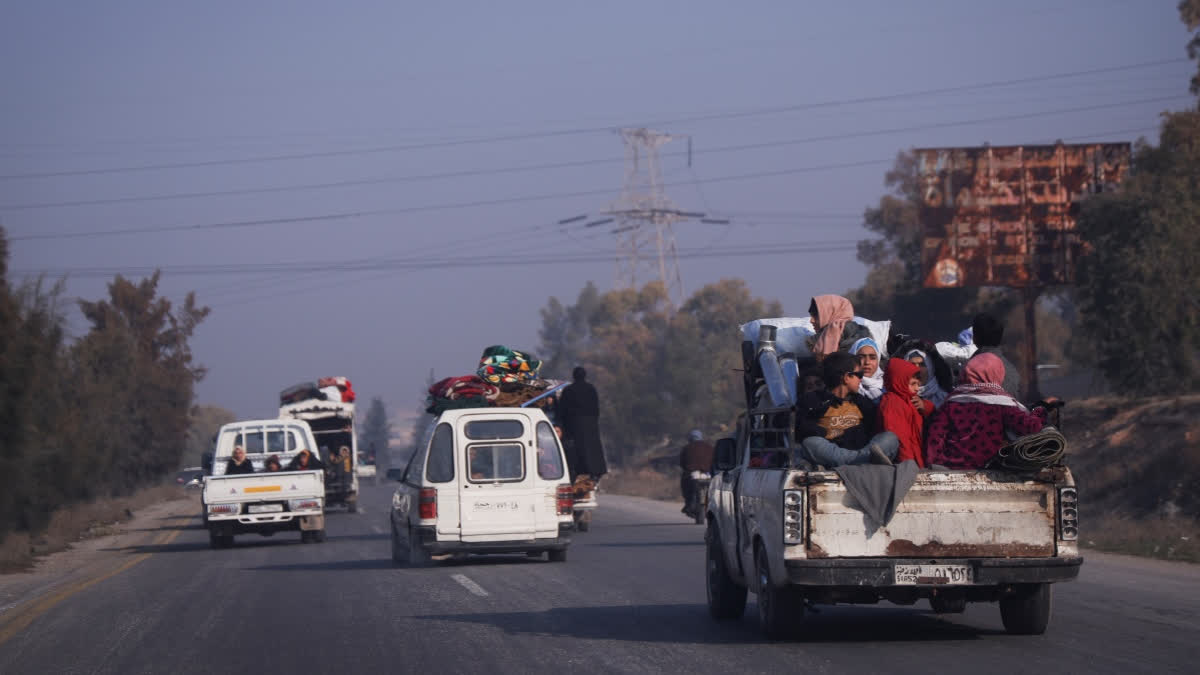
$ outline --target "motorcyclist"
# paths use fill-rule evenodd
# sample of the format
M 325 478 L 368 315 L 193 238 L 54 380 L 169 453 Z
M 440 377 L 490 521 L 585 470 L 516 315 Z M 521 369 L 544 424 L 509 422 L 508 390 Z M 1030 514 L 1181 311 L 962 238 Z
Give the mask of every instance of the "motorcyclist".
M 714 457 L 714 447 L 710 444 L 703 440 L 703 433 L 698 429 L 693 429 L 688 435 L 689 443 L 683 447 L 680 454 L 681 478 L 681 489 L 685 502 L 682 513 L 694 518 L 699 507 L 698 502 L 699 493 L 696 489 L 696 483 L 699 478 L 710 473 Z

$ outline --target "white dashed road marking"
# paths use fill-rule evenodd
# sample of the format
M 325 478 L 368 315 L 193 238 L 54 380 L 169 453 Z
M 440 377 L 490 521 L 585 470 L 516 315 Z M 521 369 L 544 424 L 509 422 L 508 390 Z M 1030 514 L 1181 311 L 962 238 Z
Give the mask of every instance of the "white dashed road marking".
M 475 582 L 463 574 L 455 574 L 450 576 L 453 579 L 473 594 L 482 597 L 486 597 L 490 594 Z
M 377 533 L 383 533 L 383 529 L 381 526 L 377 525 L 372 525 L 372 530 Z

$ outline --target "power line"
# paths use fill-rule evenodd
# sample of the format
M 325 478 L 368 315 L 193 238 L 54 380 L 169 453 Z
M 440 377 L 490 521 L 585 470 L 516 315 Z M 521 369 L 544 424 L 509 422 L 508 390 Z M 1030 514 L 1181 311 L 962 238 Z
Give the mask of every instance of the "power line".
M 131 266 L 119 267 L 64 268 L 39 272 L 51 276 L 69 275 L 80 278 L 105 278 L 117 275 L 145 275 L 160 271 L 163 275 L 196 276 L 259 274 L 269 271 L 314 273 L 331 272 L 349 273 L 382 270 L 415 270 L 472 267 L 501 267 L 599 262 L 612 262 L 613 253 L 596 253 L 548 254 L 543 256 L 501 257 L 487 255 L 465 256 L 435 259 L 417 258 L 405 258 L 370 262 L 346 261 L 299 261 L 263 264 L 253 263 L 238 263 L 168 267 Z M 799 244 L 794 241 L 782 242 L 771 245 L 750 245 L 727 248 L 717 252 L 700 249 L 678 249 L 679 258 L 735 257 L 781 253 L 811 253 L 855 250 L 858 240 L 838 241 L 812 242 Z M 17 275 L 31 275 L 37 273 L 30 271 L 13 271 Z
M 313 190 L 367 185 L 411 182 L 591 166 L 622 162 L 621 158 L 598 158 L 544 164 L 504 167 L 390 177 L 384 177 L 258 188 L 245 188 L 226 190 L 66 201 L 0 205 L 0 211 L 14 211 L 35 209 L 157 201 Z M 945 122 L 938 122 L 885 129 L 869 130 L 763 142 L 739 144 L 693 150 L 694 155 L 728 153 L 876 136 L 1007 121 L 1187 99 L 1183 94 L 1124 101 Z M 685 152 L 664 152 L 664 156 L 683 157 Z M 51 234 L 40 238 L 54 238 Z
M 391 215 L 500 205 L 611 194 L 610 188 L 580 191 L 417 206 L 265 219 L 256 219 L 181 225 L 133 227 L 94 231 L 31 234 L 11 236 L 9 241 L 20 241 L 106 237 L 110 236 L 245 228 L 298 223 L 347 220 L 379 215 Z M 894 158 L 820 165 L 771 171 L 756 172 L 699 180 L 665 183 L 668 187 L 747 180 L 892 163 Z M 1028 113 L 1011 116 L 1005 118 L 1021 118 L 1093 109 L 1101 106 L 1084 107 L 1037 113 Z M 950 122 L 935 125 L 939 127 L 960 126 L 978 122 Z M 870 135 L 884 132 L 859 132 L 853 135 Z M 1130 105 L 1129 101 L 1109 106 Z
M 85 169 L 0 175 L 0 180 L 47 178 L 233 165 L 397 152 L 489 143 L 497 143 L 598 133 L 612 131 L 614 125 L 598 126 L 471 138 L 391 145 L 364 148 L 279 154 L 212 160 L 134 165 Z M 703 114 L 649 122 L 646 126 L 664 126 L 706 121 L 741 118 L 849 105 L 857 105 L 919 97 L 925 97 L 1068 78 L 1126 71 L 1186 62 L 1186 58 L 1171 58 L 1126 65 L 1047 75 L 1035 76 L 907 92 L 717 113 Z
M 286 218 L 258 219 L 182 225 L 135 227 L 96 231 L 36 234 L 12 236 L 9 241 L 21 241 L 55 239 L 88 238 L 134 234 L 163 233 L 255 227 L 302 222 L 315 222 L 333 220 L 345 220 L 377 215 L 390 215 L 499 205 L 611 194 L 616 191 L 612 189 L 596 189 L 581 191 L 457 202 L 429 205 L 325 214 Z M 773 171 L 758 172 L 707 179 L 702 182 L 711 183 L 726 182 L 838 169 L 891 163 L 895 158 L 839 163 Z

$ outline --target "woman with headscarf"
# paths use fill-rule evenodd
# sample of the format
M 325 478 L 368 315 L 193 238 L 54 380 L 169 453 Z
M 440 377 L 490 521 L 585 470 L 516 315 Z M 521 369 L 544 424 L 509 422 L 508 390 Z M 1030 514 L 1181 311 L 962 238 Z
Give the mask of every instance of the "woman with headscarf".
M 922 385 L 918 393 L 921 398 L 933 404 L 934 408 L 940 408 L 946 400 L 948 394 L 941 386 L 935 370 L 935 365 L 930 358 L 930 353 L 936 353 L 931 350 L 923 349 L 909 349 L 904 354 L 904 359 L 917 366 L 918 370 L 918 377 L 921 381 Z
M 225 475 L 229 475 L 250 474 L 255 472 L 253 465 L 246 452 L 242 446 L 236 445 L 232 453 L 232 457 L 227 461 L 225 469 Z
M 324 468 L 322 462 L 317 458 L 307 449 L 301 449 L 297 455 L 289 462 L 287 469 L 293 471 L 320 470 Z
M 849 353 L 858 357 L 863 375 L 859 391 L 860 394 L 871 400 L 879 400 L 884 394 L 884 380 L 883 369 L 880 362 L 881 354 L 878 343 L 870 337 L 857 340 L 850 348 Z
M 980 469 L 986 466 L 1008 441 L 1008 435 L 1025 436 L 1041 430 L 1045 423 L 1046 411 L 1039 407 L 1030 412 L 1002 387 L 1006 368 L 996 355 L 984 353 L 972 358 L 963 370 L 965 383 L 955 388 L 948 397 L 945 404 L 931 422 L 926 433 L 926 459 L 929 464 L 939 464 L 954 469 Z
M 870 336 L 869 330 L 853 321 L 855 311 L 850 301 L 842 296 L 834 295 L 820 295 L 813 297 L 810 303 L 809 312 L 815 333 L 812 353 L 819 361 L 828 355 L 838 351 L 846 351 L 859 339 Z

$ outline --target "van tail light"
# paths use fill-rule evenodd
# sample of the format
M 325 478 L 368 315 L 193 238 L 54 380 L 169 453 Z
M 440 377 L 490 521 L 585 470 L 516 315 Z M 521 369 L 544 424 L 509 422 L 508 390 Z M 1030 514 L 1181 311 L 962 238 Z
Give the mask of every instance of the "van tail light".
M 437 492 L 436 488 L 421 488 L 419 495 L 419 519 L 437 519 Z
M 571 515 L 573 511 L 574 498 L 573 493 L 573 487 L 570 485 L 559 485 L 556 489 L 556 502 L 558 515 Z

